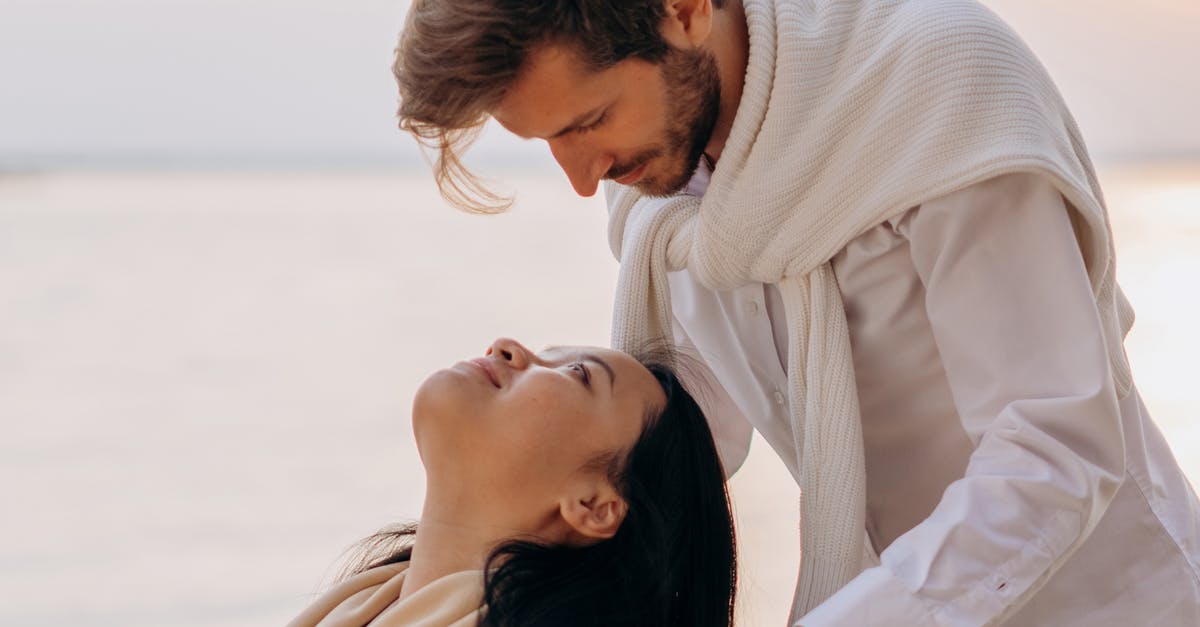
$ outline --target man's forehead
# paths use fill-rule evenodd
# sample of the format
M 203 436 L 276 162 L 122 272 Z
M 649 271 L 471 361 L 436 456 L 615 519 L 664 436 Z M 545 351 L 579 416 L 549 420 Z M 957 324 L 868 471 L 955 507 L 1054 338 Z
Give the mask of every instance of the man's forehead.
M 542 71 L 555 70 L 577 75 L 586 75 L 587 69 L 582 57 L 575 47 L 564 44 L 551 42 L 534 47 L 530 52 L 522 69 L 526 70 L 538 68 Z
M 566 124 L 595 105 L 594 101 L 604 93 L 596 83 L 596 73 L 589 70 L 576 52 L 564 45 L 548 44 L 534 50 L 501 101 L 490 113 L 497 122 L 514 134 L 529 138 L 536 137 L 547 138 L 558 132 Z

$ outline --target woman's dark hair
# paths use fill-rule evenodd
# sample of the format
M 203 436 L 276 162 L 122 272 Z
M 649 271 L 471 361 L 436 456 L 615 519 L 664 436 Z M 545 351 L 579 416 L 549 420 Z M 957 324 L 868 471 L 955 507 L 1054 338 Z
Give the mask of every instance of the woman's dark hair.
M 734 527 L 724 473 L 713 438 L 701 410 L 677 377 L 670 352 L 646 351 L 639 359 L 659 381 L 668 401 L 662 410 L 646 417 L 639 439 L 610 469 L 610 480 L 628 503 L 626 517 L 613 537 L 588 546 L 552 546 L 524 540 L 511 540 L 494 549 L 486 562 L 484 603 L 488 606 L 480 627 L 643 626 L 729 627 L 733 620 L 736 586 L 736 555 Z M 379 533 L 362 544 L 363 554 L 351 572 L 409 560 L 415 525 Z M 390 554 L 382 559 L 374 559 L 390 546 Z
M 392 67 L 400 91 L 399 126 L 436 155 L 432 165 L 439 190 L 448 201 L 466 211 L 490 213 L 506 210 L 511 202 L 489 191 L 462 165 L 461 154 L 473 141 L 487 119 L 487 112 L 498 104 L 532 52 L 547 44 L 563 44 L 575 51 L 586 68 L 599 72 L 631 57 L 658 63 L 670 49 L 659 30 L 666 13 L 666 0 L 571 0 L 415 0 L 410 8 Z

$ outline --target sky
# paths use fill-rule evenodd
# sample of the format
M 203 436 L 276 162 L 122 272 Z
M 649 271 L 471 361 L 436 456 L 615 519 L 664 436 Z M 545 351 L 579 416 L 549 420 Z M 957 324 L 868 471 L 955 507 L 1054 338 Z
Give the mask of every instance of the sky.
M 421 161 L 412 141 L 395 128 L 396 96 L 389 65 L 408 2 L 395 0 L 0 0 L 0 168 L 125 164 L 142 165 L 365 164 Z M 990 0 L 986 3 L 1017 28 L 1055 77 L 1099 160 L 1200 158 L 1200 35 L 1200 3 L 1196 0 L 1143 0 L 1137 3 L 1102 0 Z M 543 146 L 492 132 L 478 145 L 475 158 L 544 165 L 550 161 Z

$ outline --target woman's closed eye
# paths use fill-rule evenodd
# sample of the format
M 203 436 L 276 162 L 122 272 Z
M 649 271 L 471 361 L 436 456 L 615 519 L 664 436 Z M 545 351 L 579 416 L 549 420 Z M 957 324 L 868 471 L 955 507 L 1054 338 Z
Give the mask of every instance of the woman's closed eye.
M 590 372 L 586 365 L 581 361 L 578 361 L 570 364 L 570 368 L 576 371 L 579 374 L 582 384 L 590 390 L 591 388 L 591 379 Z

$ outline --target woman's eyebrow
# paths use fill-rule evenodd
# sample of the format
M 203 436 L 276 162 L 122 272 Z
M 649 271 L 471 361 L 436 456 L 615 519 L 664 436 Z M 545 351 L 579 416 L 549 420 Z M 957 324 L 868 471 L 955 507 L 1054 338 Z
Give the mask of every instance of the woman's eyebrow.
M 603 368 L 608 374 L 610 381 L 610 390 L 615 384 L 615 372 L 611 366 L 597 355 L 590 353 L 585 353 L 580 356 L 585 360 L 594 362 Z
M 615 371 L 609 364 L 595 353 L 577 353 L 573 355 L 577 358 L 597 364 L 607 373 L 610 380 L 610 391 L 615 382 Z M 563 350 L 564 347 L 558 346 L 549 346 L 544 349 L 545 352 L 555 352 Z

